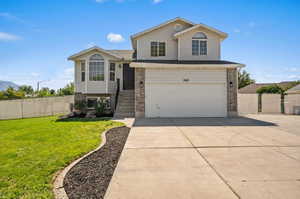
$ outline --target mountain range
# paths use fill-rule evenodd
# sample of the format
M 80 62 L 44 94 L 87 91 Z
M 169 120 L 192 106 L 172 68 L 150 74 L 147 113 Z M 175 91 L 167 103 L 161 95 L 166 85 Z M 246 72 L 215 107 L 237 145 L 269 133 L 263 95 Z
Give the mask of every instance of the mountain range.
M 16 89 L 19 87 L 18 85 L 12 82 L 8 81 L 4 81 L 0 80 L 0 91 L 6 90 L 7 88 L 12 87 Z

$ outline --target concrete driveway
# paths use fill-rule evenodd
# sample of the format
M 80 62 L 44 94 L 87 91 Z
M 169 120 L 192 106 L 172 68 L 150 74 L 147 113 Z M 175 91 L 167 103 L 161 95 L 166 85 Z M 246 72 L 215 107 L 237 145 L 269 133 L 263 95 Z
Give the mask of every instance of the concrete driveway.
M 266 115 L 254 115 L 249 117 L 231 118 L 200 118 L 178 119 L 149 119 L 137 120 L 132 129 L 106 194 L 106 198 L 113 199 L 127 198 L 132 199 L 169 198 L 173 199 L 204 198 L 247 198 L 256 199 L 265 198 L 280 199 L 285 198 L 294 199 L 300 199 L 300 116 Z

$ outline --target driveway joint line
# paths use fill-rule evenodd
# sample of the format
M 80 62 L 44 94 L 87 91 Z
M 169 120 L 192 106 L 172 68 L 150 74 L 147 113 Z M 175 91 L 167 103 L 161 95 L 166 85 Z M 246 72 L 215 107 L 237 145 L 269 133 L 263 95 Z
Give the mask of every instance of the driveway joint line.
M 300 145 L 293 145 L 289 146 L 283 145 L 265 145 L 267 146 L 261 145 L 256 146 L 254 145 L 251 145 L 247 146 L 201 146 L 183 147 L 135 147 L 129 147 L 124 149 L 190 149 L 188 148 L 193 149 L 206 149 L 206 148 L 210 149 L 217 148 L 295 148 L 300 147 Z
M 241 199 L 241 198 L 238 194 L 223 177 L 213 166 L 197 149 L 191 141 L 185 134 L 181 129 L 181 128 L 175 125 L 175 126 L 183 135 L 190 143 L 196 151 L 204 160 L 208 165 L 216 174 L 227 186 L 234 194 L 237 198 Z M 172 122 L 174 123 L 173 119 Z

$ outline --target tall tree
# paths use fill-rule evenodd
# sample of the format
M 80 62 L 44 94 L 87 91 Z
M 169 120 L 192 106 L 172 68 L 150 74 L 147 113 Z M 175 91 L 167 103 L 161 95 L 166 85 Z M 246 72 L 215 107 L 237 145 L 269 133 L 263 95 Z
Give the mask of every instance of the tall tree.
M 57 95 L 61 96 L 66 95 L 73 95 L 74 93 L 74 83 L 71 83 L 67 84 L 64 88 L 58 89 L 57 94 Z
M 238 74 L 238 80 L 239 86 L 238 84 L 239 89 L 244 87 L 253 83 L 255 83 L 255 80 L 250 78 L 250 74 L 244 70 L 243 71 L 239 71 Z
M 33 90 L 32 86 L 27 85 L 23 85 L 19 87 L 18 91 L 24 92 L 26 95 L 33 95 L 34 91 L 34 88 Z

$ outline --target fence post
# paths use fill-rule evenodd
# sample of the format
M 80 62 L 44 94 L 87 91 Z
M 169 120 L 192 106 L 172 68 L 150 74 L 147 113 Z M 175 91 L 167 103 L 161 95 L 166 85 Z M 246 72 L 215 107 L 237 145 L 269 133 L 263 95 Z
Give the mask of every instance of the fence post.
M 20 101 L 21 105 L 21 118 L 23 119 L 24 118 L 23 111 L 24 111 L 23 108 L 23 100 Z
M 262 95 L 260 92 L 258 95 L 258 113 L 261 112 L 262 112 Z

